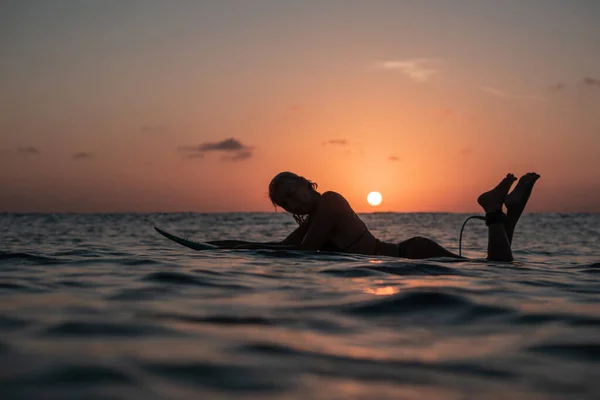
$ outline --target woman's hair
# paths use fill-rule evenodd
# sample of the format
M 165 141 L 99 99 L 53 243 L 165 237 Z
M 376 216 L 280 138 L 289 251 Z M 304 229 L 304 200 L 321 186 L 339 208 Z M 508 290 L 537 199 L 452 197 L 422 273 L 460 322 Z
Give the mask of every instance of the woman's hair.
M 316 191 L 318 186 L 316 183 L 309 180 L 304 177 L 298 175 L 291 172 L 286 171 L 278 174 L 272 179 L 269 185 L 269 197 L 273 205 L 276 207 L 278 206 L 276 198 L 276 194 L 281 186 L 288 185 L 293 185 L 298 183 L 302 183 L 306 184 L 309 188 Z M 300 225 L 305 221 L 305 217 L 297 214 L 292 214 L 297 223 Z

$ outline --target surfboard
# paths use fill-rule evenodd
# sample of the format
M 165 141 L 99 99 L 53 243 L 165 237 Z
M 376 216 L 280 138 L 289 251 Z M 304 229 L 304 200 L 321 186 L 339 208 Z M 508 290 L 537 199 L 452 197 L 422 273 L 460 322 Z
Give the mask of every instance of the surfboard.
M 203 250 L 218 249 L 219 247 L 214 245 L 202 242 L 197 242 L 185 239 L 172 234 L 161 229 L 157 227 L 153 227 L 156 231 L 165 237 L 179 244 L 192 249 L 197 250 Z

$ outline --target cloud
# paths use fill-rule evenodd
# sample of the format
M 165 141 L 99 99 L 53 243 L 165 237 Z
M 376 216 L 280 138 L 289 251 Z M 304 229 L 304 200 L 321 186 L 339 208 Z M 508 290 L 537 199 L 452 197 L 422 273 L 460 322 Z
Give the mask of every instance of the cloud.
M 90 153 L 86 152 L 80 152 L 73 154 L 72 158 L 75 160 L 89 159 L 92 155 Z
M 550 85 L 548 88 L 548 90 L 554 92 L 558 92 L 563 90 L 566 88 L 566 84 L 562 83 L 556 83 L 558 84 Z
M 500 98 L 508 100 L 517 99 L 537 101 L 545 101 L 548 99 L 544 97 L 536 95 L 523 95 L 511 94 L 492 87 L 483 86 L 479 88 L 484 92 L 494 96 Z
M 221 160 L 234 162 L 236 161 L 240 161 L 251 158 L 254 154 L 250 151 L 244 150 L 236 152 L 233 156 L 224 155 Z
M 583 79 L 583 83 L 588 86 L 596 86 L 600 87 L 600 79 L 599 79 L 587 77 Z
M 348 141 L 345 139 L 332 139 L 328 141 L 321 143 L 324 145 L 330 144 L 335 145 L 344 145 L 348 144 Z
M 507 94 L 497 89 L 496 89 L 489 87 L 481 87 L 480 89 L 485 92 L 493 95 L 499 97 L 507 98 L 511 96 Z
M 394 161 L 400 161 L 401 159 L 399 157 L 395 156 L 390 156 L 388 159 L 388 160 L 396 162 Z
M 439 73 L 439 69 L 436 67 L 441 61 L 437 59 L 409 59 L 407 60 L 392 60 L 380 62 L 377 64 L 378 68 L 387 70 L 398 71 L 402 73 L 414 81 L 420 83 L 428 81 L 432 75 Z
M 40 154 L 40 150 L 37 148 L 33 146 L 26 146 L 28 147 L 24 147 L 18 148 L 17 152 L 21 154 L 34 155 L 38 155 Z
M 212 151 L 229 151 L 250 150 L 251 148 L 245 146 L 239 141 L 234 138 L 230 138 L 217 142 L 212 142 L 214 143 L 207 142 L 199 145 L 195 147 L 189 148 L 197 151 L 203 152 Z
M 218 142 L 207 142 L 194 146 L 183 146 L 179 148 L 180 152 L 184 153 L 186 158 L 203 158 L 206 152 L 214 152 L 235 153 L 232 155 L 225 155 L 221 160 L 228 161 L 238 161 L 247 159 L 252 157 L 254 148 L 243 144 L 238 140 L 234 138 L 229 138 Z
M 332 139 L 322 142 L 322 146 L 333 146 L 331 151 L 342 151 L 346 154 L 357 154 L 361 155 L 365 153 L 364 147 L 366 143 L 359 141 L 343 139 Z M 340 150 L 333 150 L 333 147 L 336 147 Z
M 465 147 L 465 148 L 460 149 L 460 153 L 464 155 L 469 155 L 473 153 L 473 150 L 470 148 Z

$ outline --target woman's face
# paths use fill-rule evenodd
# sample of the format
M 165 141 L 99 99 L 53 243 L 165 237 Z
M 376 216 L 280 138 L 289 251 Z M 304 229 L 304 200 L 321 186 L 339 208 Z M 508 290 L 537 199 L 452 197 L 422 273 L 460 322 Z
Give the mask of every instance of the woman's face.
M 306 215 L 310 212 L 313 206 L 314 202 L 313 190 L 304 182 L 295 182 L 291 183 L 287 183 L 278 187 L 276 194 L 276 204 L 292 214 Z

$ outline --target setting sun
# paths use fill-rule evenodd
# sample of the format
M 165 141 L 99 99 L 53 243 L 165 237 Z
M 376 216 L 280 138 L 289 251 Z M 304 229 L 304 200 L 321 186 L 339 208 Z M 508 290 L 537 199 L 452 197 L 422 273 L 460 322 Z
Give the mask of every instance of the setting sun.
M 370 192 L 367 196 L 367 201 L 370 205 L 375 206 L 381 204 L 382 200 L 382 195 L 378 192 Z

